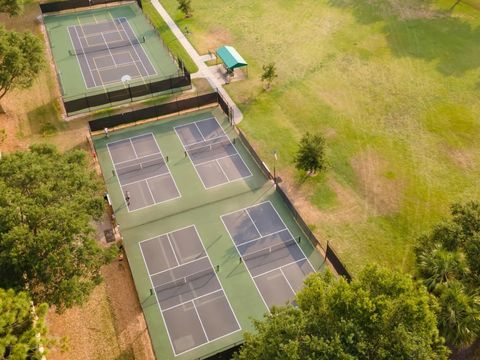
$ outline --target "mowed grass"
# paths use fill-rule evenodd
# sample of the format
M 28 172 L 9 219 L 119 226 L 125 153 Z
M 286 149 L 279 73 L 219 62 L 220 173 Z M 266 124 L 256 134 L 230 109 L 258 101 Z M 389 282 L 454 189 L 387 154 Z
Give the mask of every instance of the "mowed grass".
M 480 1 L 474 0 L 459 4 L 452 12 L 447 11 L 455 1 L 433 1 L 427 5 L 420 0 L 261 0 L 223 2 L 207 0 L 193 2 L 194 16 L 185 20 L 177 9 L 175 0 L 162 1 L 182 29 L 188 25 L 193 43 L 201 54 L 224 44 L 234 45 L 250 64 L 248 81 L 229 84 L 227 89 L 246 115 L 241 126 L 272 169 L 274 148 L 280 154 L 277 167 L 285 185 L 296 200 L 311 227 L 324 243 L 329 240 L 351 271 L 356 274 L 366 263 L 373 262 L 405 271 L 413 271 L 413 246 L 415 239 L 448 213 L 450 204 L 480 198 L 480 101 Z M 325 175 L 304 178 L 294 169 L 293 159 L 299 139 L 306 131 L 323 133 L 327 137 L 329 169 Z M 271 91 L 265 92 L 259 79 L 262 65 L 276 62 L 278 76 Z

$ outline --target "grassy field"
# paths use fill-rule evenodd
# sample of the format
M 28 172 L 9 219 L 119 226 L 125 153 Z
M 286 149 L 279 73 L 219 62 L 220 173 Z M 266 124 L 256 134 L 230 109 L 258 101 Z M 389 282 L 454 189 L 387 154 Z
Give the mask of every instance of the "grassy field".
M 411 272 L 413 264 L 412 246 L 416 238 L 447 214 L 450 203 L 480 198 L 479 178 L 480 146 L 477 140 L 480 135 L 480 47 L 480 23 L 479 0 L 460 3 L 452 12 L 448 11 L 454 1 L 384 0 L 310 0 L 300 1 L 270 0 L 241 2 L 195 1 L 193 18 L 184 19 L 177 9 L 176 0 L 162 0 L 181 28 L 188 26 L 193 44 L 202 54 L 223 44 L 234 45 L 249 63 L 249 80 L 228 85 L 227 89 L 244 112 L 245 117 L 241 125 L 271 168 L 273 160 L 272 152 L 275 148 L 279 153 L 278 169 L 284 183 L 321 240 L 331 242 L 354 274 L 367 262 L 374 262 Z M 307 131 L 324 133 L 328 143 L 329 170 L 326 174 L 305 179 L 294 170 L 293 159 L 299 138 Z M 265 92 L 259 80 L 262 65 L 275 61 L 279 75 L 271 91 Z

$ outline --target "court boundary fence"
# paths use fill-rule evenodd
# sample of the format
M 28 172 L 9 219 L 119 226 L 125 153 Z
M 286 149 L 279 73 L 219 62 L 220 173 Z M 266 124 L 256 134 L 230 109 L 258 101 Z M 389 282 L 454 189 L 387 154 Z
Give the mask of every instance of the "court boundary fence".
M 190 74 L 181 60 L 177 58 L 177 62 L 179 69 L 180 76 L 169 77 L 158 80 L 146 81 L 137 85 L 133 85 L 129 84 L 120 88 L 103 91 L 90 95 L 86 94 L 82 97 L 70 100 L 62 95 L 62 99 L 67 115 L 87 109 L 91 110 L 106 105 L 111 105 L 129 100 L 128 101 L 132 102 L 146 96 L 152 95 L 168 91 L 174 91 L 174 89 L 179 89 L 187 87 L 191 87 L 191 78 Z
M 66 10 L 74 9 L 78 9 L 88 7 L 99 5 L 104 5 L 112 3 L 119 2 L 119 0 L 67 0 L 63 1 L 57 1 L 45 3 L 41 3 L 40 6 L 42 13 L 58 12 Z M 135 0 L 141 9 L 142 7 L 141 0 Z
M 122 125 L 133 124 L 150 119 L 156 119 L 160 117 L 174 114 L 193 109 L 198 109 L 205 106 L 210 106 L 219 105 L 231 121 L 233 117 L 233 113 L 231 109 L 218 91 L 214 91 L 182 99 L 176 99 L 173 101 L 127 112 L 107 116 L 97 119 L 89 121 L 90 132 L 102 131 L 106 128 L 111 129 Z
M 349 282 L 352 278 L 346 267 L 342 262 L 337 254 L 328 241 L 326 246 L 323 246 L 313 233 L 296 208 L 286 193 L 282 188 L 280 184 L 276 183 L 276 190 L 287 205 L 291 212 L 292 212 L 297 223 L 313 245 L 316 247 L 318 245 L 324 253 L 326 262 L 328 260 L 338 275 L 345 277 Z M 241 130 L 236 126 L 234 126 L 235 130 L 243 144 L 257 163 L 265 176 L 271 180 L 275 180 L 272 174 L 266 165 L 262 160 Z

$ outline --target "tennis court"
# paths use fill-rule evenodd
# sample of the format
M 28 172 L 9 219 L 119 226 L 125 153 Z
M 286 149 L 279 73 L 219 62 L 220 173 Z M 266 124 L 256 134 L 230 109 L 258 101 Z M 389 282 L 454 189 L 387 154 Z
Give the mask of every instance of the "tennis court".
M 124 200 L 129 211 L 133 211 L 156 204 L 179 198 L 180 193 L 172 176 L 169 168 L 155 138 L 152 133 L 148 133 L 108 143 L 107 146 L 110 156 L 115 168 L 114 173 L 117 177 L 120 186 L 124 195 Z
M 53 13 L 45 15 L 43 19 L 55 64 L 64 99 L 69 101 L 91 95 L 102 94 L 106 91 L 119 90 L 146 83 L 178 76 L 179 72 L 179 67 L 160 37 L 145 17 L 142 11 L 135 2 L 100 8 L 86 8 L 81 11 L 71 11 L 63 13 Z
M 315 271 L 294 237 L 283 221 L 271 202 L 268 201 L 227 214 L 220 216 L 240 256 L 244 262 L 264 301 L 265 305 L 269 308 L 275 305 L 282 305 L 292 301 L 296 293 L 300 290 L 307 275 Z
M 133 79 L 155 75 L 157 73 L 141 44 L 144 38 L 138 39 L 128 21 L 125 17 L 101 21 L 97 21 L 89 23 L 69 26 L 68 29 L 74 51 L 70 53 L 77 57 L 82 73 L 86 88 L 92 88 L 118 82 L 127 82 Z
M 170 342 L 176 355 L 189 351 L 210 342 L 229 335 L 241 329 L 238 322 L 196 228 L 193 225 L 140 242 L 140 247 L 143 257 L 163 320 L 167 329 Z
M 226 134 L 216 119 L 214 117 L 175 127 L 175 131 L 182 144 L 186 154 L 190 159 L 196 170 L 197 174 L 201 180 L 205 188 L 208 189 L 232 182 L 247 178 L 252 175 L 249 169 L 235 147 Z

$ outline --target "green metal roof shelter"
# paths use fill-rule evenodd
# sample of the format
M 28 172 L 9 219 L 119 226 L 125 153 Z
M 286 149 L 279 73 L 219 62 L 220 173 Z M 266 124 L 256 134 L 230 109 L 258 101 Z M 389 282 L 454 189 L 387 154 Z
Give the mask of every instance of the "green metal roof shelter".
M 219 48 L 218 48 L 216 52 L 217 56 L 221 59 L 227 69 L 233 73 L 234 69 L 248 66 L 247 62 L 243 58 L 237 51 L 234 47 L 230 46 L 224 46 Z

